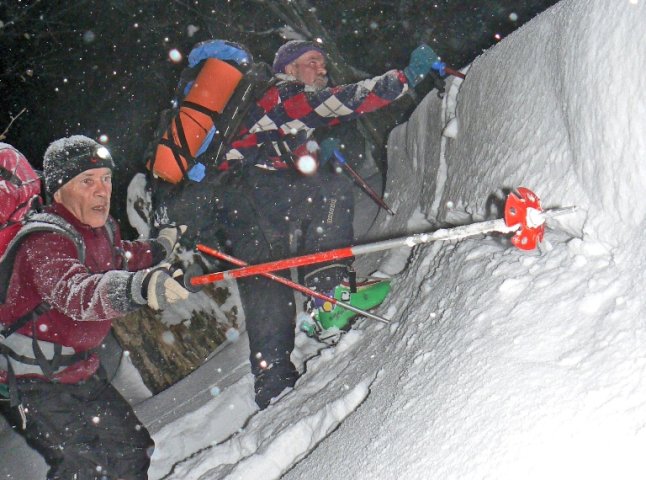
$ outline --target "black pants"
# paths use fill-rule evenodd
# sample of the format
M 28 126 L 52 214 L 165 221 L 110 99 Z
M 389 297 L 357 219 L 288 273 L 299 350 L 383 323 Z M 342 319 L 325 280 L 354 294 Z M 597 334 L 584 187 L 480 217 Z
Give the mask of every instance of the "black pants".
M 189 230 L 184 241 L 217 244 L 234 256 L 251 264 L 284 258 L 294 254 L 305 254 L 350 245 L 353 239 L 353 208 L 352 183 L 343 175 L 330 170 L 320 170 L 315 176 L 307 177 L 293 170 L 270 171 L 251 167 L 239 178 L 223 184 L 207 179 L 198 184 L 186 181 L 180 187 L 162 186 L 154 201 L 157 221 L 188 222 Z M 293 290 L 261 276 L 239 279 L 238 285 L 244 310 L 251 351 L 250 359 L 253 373 L 257 376 L 271 363 L 289 363 L 289 356 L 294 347 L 295 309 Z M 344 260 L 337 268 L 327 269 L 322 275 L 310 274 L 321 269 L 320 265 L 303 268 L 301 274 L 307 277 L 307 283 L 321 290 L 328 290 L 340 282 L 350 260 Z M 289 272 L 275 272 L 287 276 Z
M 22 431 L 22 421 L 17 409 L 2 405 L 0 411 L 14 429 L 24 437 L 28 444 L 43 456 L 50 467 L 47 480 L 105 480 L 139 480 L 146 479 L 154 444 L 146 429 L 141 425 L 130 406 L 117 390 L 106 381 L 95 376 L 79 385 L 66 385 L 33 380 L 19 380 L 19 389 L 26 414 L 26 429 Z

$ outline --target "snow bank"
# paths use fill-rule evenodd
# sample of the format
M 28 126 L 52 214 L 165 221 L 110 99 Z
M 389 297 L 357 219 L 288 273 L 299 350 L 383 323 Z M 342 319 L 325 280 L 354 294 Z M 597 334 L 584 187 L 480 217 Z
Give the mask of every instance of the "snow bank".
M 578 205 L 578 212 L 551 224 L 540 251 L 519 252 L 501 235 L 431 245 L 370 256 L 369 263 L 395 274 L 403 269 L 402 254 L 411 253 L 406 269 L 395 277 L 392 293 L 378 313 L 392 319 L 390 328 L 363 320 L 341 343 L 307 362 L 307 371 L 291 393 L 265 411 L 257 414 L 230 440 L 207 448 L 177 465 L 171 478 L 219 479 L 282 478 L 287 480 L 317 478 L 497 479 L 642 478 L 646 463 L 641 452 L 646 448 L 646 386 L 642 380 L 646 365 L 646 342 L 642 235 L 645 205 L 637 200 L 646 180 L 644 132 L 646 128 L 644 81 L 634 73 L 644 71 L 645 2 L 567 0 L 555 6 L 482 55 L 470 66 L 466 81 L 452 80 L 443 99 L 431 94 L 421 104 L 407 124 L 395 130 L 390 137 L 388 201 L 398 216 L 380 216 L 369 238 L 388 238 L 424 228 L 469 223 L 500 215 L 506 191 L 524 185 L 540 194 L 546 207 Z M 342 405 L 336 420 L 328 415 Z
M 547 206 L 576 204 L 586 212 L 585 234 L 614 246 L 633 236 L 643 223 L 646 204 L 636 201 L 646 185 L 646 164 L 643 160 L 646 142 L 642 120 L 646 114 L 643 98 L 646 81 L 640 73 L 646 68 L 643 46 L 646 42 L 644 2 L 628 1 L 562 1 L 479 57 L 472 65 L 456 99 L 454 87 L 443 102 L 429 96 L 406 127 L 395 132 L 391 141 L 390 169 L 405 163 L 408 182 L 416 180 L 421 193 L 420 203 L 429 216 L 450 221 L 457 212 L 481 219 L 488 211 L 486 203 L 490 195 L 500 189 L 526 185 L 541 195 Z M 437 133 L 455 117 L 459 126 L 456 138 L 443 138 L 439 143 Z M 402 186 L 400 178 L 393 178 L 393 187 Z
M 443 99 L 430 94 L 407 123 L 394 131 L 390 137 L 388 202 L 399 215 L 380 217 L 370 238 L 387 238 L 433 226 L 469 223 L 500 215 L 505 191 L 523 185 L 539 193 L 545 207 L 578 205 L 578 212 L 551 223 L 540 251 L 524 252 L 514 249 L 503 235 L 439 243 L 370 256 L 374 266 L 394 274 L 392 293 L 377 313 L 393 320 L 389 327 L 362 319 L 337 345 L 310 358 L 311 341 L 299 334 L 295 354 L 307 369 L 292 391 L 264 411 L 253 413 L 250 373 L 198 410 L 175 419 L 154 434 L 159 447 L 153 458 L 151 478 L 200 479 L 439 479 L 641 479 L 646 468 L 646 382 L 646 309 L 643 299 L 645 262 L 643 232 L 646 205 L 639 198 L 646 182 L 646 109 L 645 68 L 646 2 L 642 0 L 564 0 L 483 54 L 470 66 L 466 81 L 452 80 Z M 167 392 L 170 399 L 190 393 L 188 386 Z M 208 387 L 212 385 L 196 374 L 193 379 Z M 223 441 L 222 432 L 234 433 Z
M 285 479 L 326 478 L 491 479 L 642 478 L 646 463 L 641 453 L 646 447 L 646 386 L 642 380 L 646 366 L 643 235 L 646 205 L 638 200 L 646 182 L 646 95 L 644 87 L 646 1 L 566 0 L 544 13 L 478 58 L 470 67 L 466 81 L 454 80 L 443 101 L 432 95 L 425 99 L 407 124 L 394 131 L 389 142 L 389 201 L 400 215 L 391 219 L 383 217 L 375 236 L 406 231 L 406 216 L 424 214 L 432 224 L 462 224 L 499 215 L 504 191 L 525 185 L 541 195 L 545 207 L 577 205 L 580 211 L 550 226 L 541 250 L 527 253 L 510 248 L 508 240 L 496 236 L 418 248 L 413 254 L 407 269 L 398 277 L 388 310 L 398 322 L 385 339 L 383 330 L 371 337 L 372 344 L 358 346 L 356 369 L 371 368 L 364 357 L 378 351 L 383 370 L 362 407 L 308 457 L 285 475 Z

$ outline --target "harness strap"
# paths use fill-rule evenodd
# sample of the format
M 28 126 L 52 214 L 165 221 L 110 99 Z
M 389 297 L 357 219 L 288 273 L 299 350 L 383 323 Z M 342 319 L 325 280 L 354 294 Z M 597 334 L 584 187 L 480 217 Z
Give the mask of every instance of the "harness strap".
M 178 115 L 173 121 L 175 125 L 178 139 L 179 141 L 179 149 L 175 148 L 171 148 L 171 150 L 183 176 L 186 176 L 187 170 L 181 160 L 179 153 L 180 151 L 184 155 L 188 164 L 194 162 L 194 157 L 190 152 L 184 130 Z M 169 127 L 168 136 L 169 142 L 172 137 L 172 132 Z
M 21 179 L 13 172 L 6 168 L 0 166 L 0 179 L 8 181 L 14 185 L 18 187 L 20 187 L 23 183 Z
M 55 351 L 55 357 L 51 361 L 54 370 L 58 370 L 61 366 L 69 366 L 87 358 L 88 352 L 85 352 L 81 354 L 76 353 L 72 354 L 62 354 L 62 346 L 58 345 L 54 347 Z M 36 358 L 28 357 L 17 353 L 6 345 L 0 344 L 0 352 L 3 356 L 8 357 L 20 363 L 28 365 L 41 367 L 39 360 Z M 48 361 L 45 356 L 45 362 L 50 362 L 49 359 Z M 38 347 L 42 355 L 42 349 Z M 89 353 L 93 352 L 91 349 Z
M 170 149 L 177 164 L 181 171 L 184 176 L 186 175 L 186 169 L 183 164 L 180 156 L 183 156 L 191 161 L 194 160 L 189 150 L 184 148 L 182 145 L 178 145 L 173 141 L 168 138 L 162 138 L 159 142 L 160 145 L 164 145 Z M 152 164 L 151 168 L 154 168 L 154 162 L 157 158 L 155 157 Z M 169 130 L 169 137 L 170 135 L 170 128 Z
M 39 345 L 38 339 L 36 338 L 37 334 L 36 327 L 36 321 L 32 321 L 32 347 L 34 354 L 39 366 L 47 378 L 52 379 L 55 371 L 54 364 L 57 363 L 57 356 L 60 357 L 61 351 L 60 345 L 56 344 L 54 346 L 54 354 L 51 362 L 47 360 Z
M 15 407 L 21 404 L 21 401 L 17 386 L 17 381 L 15 373 L 12 364 L 7 357 L 8 373 L 8 387 L 9 393 L 10 407 Z
M 212 110 L 204 106 L 194 102 L 184 100 L 181 106 L 187 108 L 191 109 L 209 116 L 212 120 L 215 125 L 220 117 L 220 113 L 214 110 Z
M 11 359 L 24 364 L 38 366 L 48 379 L 54 381 L 54 375 L 61 366 L 69 366 L 87 358 L 88 354 L 92 353 L 92 350 L 81 354 L 75 353 L 71 355 L 62 355 L 62 345 L 54 345 L 54 356 L 50 362 L 46 359 L 35 337 L 32 342 L 36 358 L 31 358 L 23 355 L 19 355 L 10 348 L 0 343 L 0 354 L 4 356 L 7 364 L 7 388 L 10 407 L 21 407 L 21 402 L 20 393 L 18 388 L 17 377 Z M 26 419 L 23 418 L 23 424 Z
M 13 323 L 8 327 L 0 331 L 0 340 L 6 338 L 20 329 L 24 326 L 31 320 L 35 320 L 39 316 L 47 312 L 51 307 L 45 302 L 41 302 L 35 309 L 27 313 L 20 317 Z

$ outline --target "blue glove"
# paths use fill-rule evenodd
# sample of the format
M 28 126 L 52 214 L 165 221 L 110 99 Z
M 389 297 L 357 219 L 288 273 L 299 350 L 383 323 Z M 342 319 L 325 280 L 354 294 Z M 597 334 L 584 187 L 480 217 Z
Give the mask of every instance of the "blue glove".
M 333 137 L 329 137 L 324 140 L 320 143 L 320 156 L 319 161 L 320 165 L 324 165 L 331 159 L 335 156 L 334 151 L 341 149 L 341 143 L 338 139 Z
M 430 71 L 434 62 L 440 61 L 440 59 L 428 44 L 422 44 L 411 53 L 409 65 L 404 69 L 404 73 L 408 80 L 410 86 L 414 87 L 422 81 Z

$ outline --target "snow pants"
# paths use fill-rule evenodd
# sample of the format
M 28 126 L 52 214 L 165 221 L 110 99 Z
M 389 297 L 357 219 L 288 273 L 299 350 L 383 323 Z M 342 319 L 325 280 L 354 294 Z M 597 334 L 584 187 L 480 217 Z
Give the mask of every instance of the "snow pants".
M 162 214 L 155 213 L 158 222 L 162 219 L 188 224 L 189 228 L 185 240 L 219 246 L 241 260 L 252 264 L 350 245 L 353 239 L 353 223 L 354 209 L 352 185 L 348 178 L 331 170 L 321 170 L 314 176 L 305 176 L 293 170 L 268 171 L 254 167 L 245 171 L 241 177 L 229 182 L 211 182 L 207 179 L 199 184 L 187 182 L 171 194 L 162 192 L 160 199 L 153 203 L 162 205 Z M 238 279 L 238 285 L 244 310 L 251 351 L 250 359 L 253 375 L 269 374 L 272 366 L 289 365 L 274 370 L 283 372 L 277 377 L 289 377 L 293 367 L 289 358 L 294 346 L 295 326 L 295 301 L 293 291 L 289 288 L 260 276 Z M 301 273 L 307 284 L 323 291 L 332 289 L 347 272 L 347 266 L 352 260 L 339 261 L 338 268 L 323 268 L 319 265 L 303 268 Z M 290 272 L 275 272 L 288 277 Z
M 47 480 L 117 480 L 144 480 L 148 478 L 147 473 L 154 444 L 145 427 L 141 425 L 127 401 L 105 380 L 95 376 L 84 382 L 74 385 L 19 379 L 18 387 L 26 413 L 26 429 L 22 430 L 22 419 L 17 409 L 2 404 L 0 411 L 14 429 L 24 437 L 28 444 L 43 456 L 50 468 L 47 475 Z

